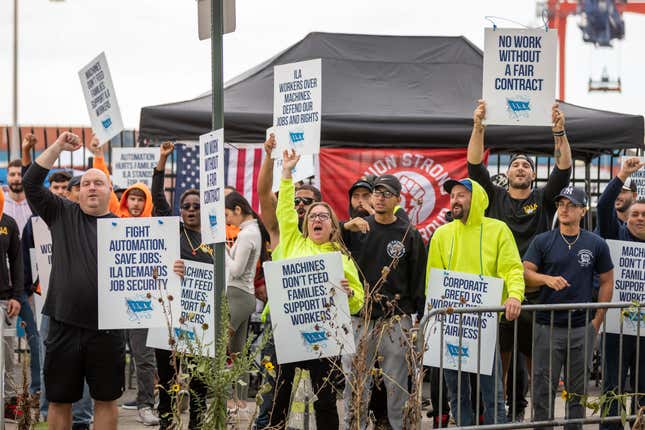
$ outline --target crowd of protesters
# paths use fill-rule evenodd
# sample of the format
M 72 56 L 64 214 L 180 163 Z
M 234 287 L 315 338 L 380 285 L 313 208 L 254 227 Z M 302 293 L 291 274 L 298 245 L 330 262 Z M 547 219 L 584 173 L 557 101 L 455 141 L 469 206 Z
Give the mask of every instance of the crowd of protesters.
M 278 193 L 272 193 L 275 141 L 273 134 L 264 143 L 265 155 L 258 176 L 259 217 L 242 194 L 227 186 L 225 201 L 227 232 L 227 298 L 230 310 L 228 352 L 234 357 L 247 344 L 250 317 L 266 299 L 261 263 L 337 251 L 343 253 L 342 293 L 347 295 L 357 343 L 364 341 L 367 362 L 361 373 L 350 355 L 280 365 L 276 377 L 265 376 L 270 389 L 263 391 L 254 428 L 281 428 L 287 420 L 295 368 L 308 369 L 317 399 L 314 406 L 318 428 L 365 428 L 372 409 L 381 428 L 402 429 L 410 376 L 404 345 L 424 314 L 426 293 L 437 286 L 427 284 L 432 268 L 502 278 L 504 313 L 499 317 L 496 371 L 490 376 L 429 368 L 434 427 L 448 427 L 451 415 L 458 426 L 524 421 L 529 383 L 534 387 L 533 407 L 535 420 L 553 420 L 554 401 L 562 373 L 565 391 L 586 394 L 586 370 L 605 311 L 537 312 L 535 316 L 521 309 L 523 304 L 546 304 L 608 302 L 612 300 L 613 266 L 606 239 L 645 242 L 645 200 L 638 199 L 629 177 L 644 166 L 639 158 L 627 158 L 598 201 L 598 228 L 595 233 L 580 228 L 590 204 L 585 191 L 569 184 L 573 163 L 562 112 L 556 104 L 552 110 L 555 165 L 544 187 L 535 187 L 536 165 L 526 154 L 513 154 L 507 170 L 508 187 L 494 185 L 483 162 L 486 104 L 479 100 L 467 152 L 468 177 L 449 179 L 441 185 L 450 197 L 449 222 L 436 230 L 427 246 L 401 206 L 403 188 L 395 175 L 357 177 L 348 192 L 350 219 L 341 221 L 316 186 L 294 183 L 291 172 L 301 157 L 285 150 Z M 15 325 L 18 314 L 24 322 L 31 356 L 29 393 L 40 398 L 41 416 L 54 429 L 118 428 L 118 401 L 124 393 L 126 343 L 136 366 L 137 398 L 120 406 L 137 410 L 137 420 L 147 426 L 173 427 L 169 390 L 177 372 L 171 352 L 146 347 L 147 329 L 98 331 L 97 219 L 164 216 L 173 214 L 164 189 L 166 162 L 175 148 L 171 142 L 163 142 L 150 189 L 140 182 L 115 195 L 103 151 L 94 139 L 90 146 L 95 166 L 76 178 L 63 171 L 49 172 L 63 151 L 75 151 L 82 145 L 78 136 L 65 131 L 32 162 L 31 154 L 37 142 L 31 134 L 24 138 L 22 159 L 8 163 L 8 191 L 0 196 L 0 302 L 7 324 Z M 636 350 L 644 351 L 645 344 L 634 337 L 605 334 L 603 354 L 605 363 L 622 360 L 622 373 L 609 364 L 603 370 L 605 392 L 645 385 L 644 354 L 636 363 Z M 180 227 L 176 237 L 182 255 L 172 269 L 183 277 L 185 260 L 213 263 L 213 250 L 201 240 L 199 190 L 189 189 L 179 197 Z M 30 248 L 35 247 L 32 221 L 37 215 L 48 226 L 52 237 L 52 268 L 39 328 L 33 309 L 33 294 L 40 294 L 40 279 L 32 277 Z M 207 406 L 208 388 L 198 377 L 190 381 L 189 428 L 199 429 Z M 11 340 L 5 337 L 6 364 L 5 417 L 15 418 L 19 415 Z M 238 414 L 248 409 L 248 374 L 230 388 L 229 414 Z M 584 418 L 584 406 L 578 397 L 567 401 L 568 418 Z M 261 354 L 276 363 L 275 345 L 270 338 Z M 378 390 L 373 376 L 380 373 L 387 375 Z M 267 304 L 261 318 L 269 326 L 271 314 Z M 343 397 L 343 421 L 337 409 L 337 396 Z M 356 385 L 363 386 L 361 399 L 353 400 Z M 621 428 L 619 423 L 602 423 L 601 429 Z M 609 414 L 620 414 L 615 403 Z M 568 424 L 567 428 L 581 428 L 581 424 Z

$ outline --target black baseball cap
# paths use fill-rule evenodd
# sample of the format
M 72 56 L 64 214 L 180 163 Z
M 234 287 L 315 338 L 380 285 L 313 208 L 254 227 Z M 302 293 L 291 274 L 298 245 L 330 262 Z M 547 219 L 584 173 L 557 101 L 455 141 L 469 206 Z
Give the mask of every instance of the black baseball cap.
M 587 196 L 585 192 L 581 188 L 575 187 L 570 185 L 562 189 L 560 193 L 556 196 L 555 201 L 559 201 L 561 198 L 565 198 L 571 201 L 574 205 L 583 206 L 587 206 Z
M 622 190 L 626 190 L 630 191 L 634 193 L 637 192 L 637 186 L 635 181 L 631 178 L 627 178 L 627 179 L 623 185 L 622 188 Z
M 459 180 L 451 179 L 447 180 L 444 184 L 444 190 L 448 193 L 450 194 L 453 187 L 457 185 L 461 185 L 465 187 L 468 191 L 472 192 L 472 183 L 470 179 L 468 178 L 463 178 Z
M 81 178 L 81 176 L 75 176 L 71 178 L 67 185 L 67 190 L 70 191 L 71 191 L 74 186 L 80 186 Z
M 383 187 L 392 193 L 399 196 L 402 188 L 399 180 L 393 175 L 387 174 L 378 177 L 375 181 L 373 187 L 374 191 L 378 187 Z
M 358 188 L 364 188 L 368 189 L 370 193 L 373 191 L 373 187 L 371 183 L 363 179 L 360 179 L 357 181 L 350 187 L 349 192 L 349 194 L 350 198 L 353 192 L 353 191 L 357 189 Z
M 509 163 L 509 168 L 515 160 L 520 159 L 527 161 L 530 165 L 532 170 L 535 171 L 535 165 L 533 159 L 524 154 L 518 153 L 520 154 L 514 154 L 511 158 L 511 159 Z

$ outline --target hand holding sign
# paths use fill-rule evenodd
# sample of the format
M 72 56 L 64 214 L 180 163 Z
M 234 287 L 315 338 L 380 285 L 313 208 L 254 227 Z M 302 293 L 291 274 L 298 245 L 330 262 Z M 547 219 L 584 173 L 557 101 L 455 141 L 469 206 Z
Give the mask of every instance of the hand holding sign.
M 485 118 L 486 112 L 486 105 L 484 100 L 480 99 L 479 101 L 478 99 L 478 104 L 473 114 L 473 120 L 475 128 L 479 128 L 483 127 L 483 122 Z
M 276 146 L 276 143 L 275 134 L 271 132 L 268 137 L 264 144 L 264 149 L 267 157 L 271 157 L 271 155 Z
M 89 151 L 93 154 L 94 157 L 98 158 L 102 158 L 104 157 L 104 153 L 100 144 L 99 139 L 95 136 L 97 135 L 93 135 L 91 140 L 88 146 Z
M 82 145 L 80 138 L 77 135 L 70 132 L 63 132 L 57 139 L 54 144 L 59 146 L 61 150 L 73 152 L 79 149 Z
M 564 131 L 565 119 L 564 114 L 559 108 L 559 104 L 555 103 L 552 108 L 552 132 L 559 133 Z

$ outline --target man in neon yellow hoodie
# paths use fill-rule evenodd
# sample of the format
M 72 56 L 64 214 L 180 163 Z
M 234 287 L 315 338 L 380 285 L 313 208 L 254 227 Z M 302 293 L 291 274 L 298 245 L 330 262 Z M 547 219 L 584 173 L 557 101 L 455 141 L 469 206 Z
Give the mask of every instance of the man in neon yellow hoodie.
M 471 179 L 447 180 L 443 187 L 450 195 L 450 205 L 453 217 L 453 221 L 437 229 L 431 239 L 426 276 L 428 280 L 431 268 L 471 273 L 500 278 L 505 282 L 501 300 L 506 309 L 506 317 L 510 322 L 519 316 L 524 295 L 523 267 L 516 244 L 511 231 L 504 222 L 483 216 L 489 202 L 486 192 L 478 183 Z M 500 359 L 496 357 L 497 372 L 493 372 L 493 376 L 480 375 L 480 388 L 484 409 L 484 424 L 506 423 Z M 451 410 L 457 412 L 460 404 L 461 417 L 456 417 L 458 425 L 465 426 L 473 424 L 473 406 L 470 399 L 470 390 L 477 387 L 470 387 L 469 376 L 463 373 L 461 383 L 461 392 L 457 394 L 458 380 L 458 372 L 453 370 L 445 370 L 444 374 L 450 397 Z M 498 412 L 495 417 L 495 406 Z

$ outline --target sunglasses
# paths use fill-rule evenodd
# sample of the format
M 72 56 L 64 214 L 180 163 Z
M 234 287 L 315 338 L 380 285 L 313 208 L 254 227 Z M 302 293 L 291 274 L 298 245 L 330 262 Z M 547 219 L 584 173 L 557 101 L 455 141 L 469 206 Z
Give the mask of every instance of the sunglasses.
M 330 215 L 327 213 L 320 212 L 322 213 L 314 213 L 309 215 L 308 219 L 311 223 L 311 221 L 315 221 L 317 219 L 321 221 L 322 222 L 326 221 L 330 219 Z
M 297 206 L 301 203 L 305 205 L 305 206 L 310 205 L 314 202 L 314 199 L 313 198 L 305 197 L 296 197 L 294 200 L 294 205 Z
M 393 193 L 389 191 L 379 190 L 375 190 L 373 193 L 374 197 L 382 197 L 386 199 L 388 199 L 394 196 L 394 193 Z
M 198 210 L 200 209 L 200 203 L 195 203 L 191 204 L 189 203 L 185 203 L 187 204 L 183 204 L 179 207 L 183 210 L 187 210 L 191 209 Z

